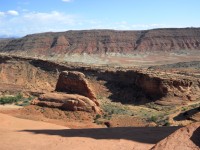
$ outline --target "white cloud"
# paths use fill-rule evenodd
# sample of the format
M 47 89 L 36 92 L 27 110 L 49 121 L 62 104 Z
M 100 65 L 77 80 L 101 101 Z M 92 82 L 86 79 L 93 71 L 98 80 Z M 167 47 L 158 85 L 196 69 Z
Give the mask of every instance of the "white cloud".
M 22 17 L 21 16 L 22 20 L 34 23 L 35 24 L 41 24 L 39 25 L 43 24 L 47 25 L 48 23 L 53 24 L 58 24 L 56 25 L 63 24 L 67 24 L 65 25 L 73 24 L 74 24 L 74 23 L 76 16 L 72 15 L 70 15 L 58 12 L 59 11 L 53 11 L 49 13 L 35 12 L 31 12 L 25 13 Z
M 0 17 L 3 16 L 5 16 L 5 12 L 0 12 Z
M 7 14 L 15 16 L 18 16 L 20 14 L 16 11 L 14 10 L 11 10 L 7 11 Z
M 73 0 L 61 0 L 64 2 L 71 2 Z
M 112 22 L 108 23 L 110 22 L 108 21 L 101 22 L 99 21 L 95 23 L 91 23 L 89 24 L 93 27 L 90 28 L 97 29 L 108 29 L 123 30 L 142 30 L 146 29 L 159 28 L 170 27 L 169 25 L 163 24 L 133 24 L 126 21 L 116 22 Z
M 6 14 L 5 17 L 0 17 L 0 34 L 24 36 L 24 35 L 29 34 L 43 32 L 48 32 L 52 31 L 53 32 L 60 31 L 64 31 L 72 29 L 78 24 L 80 24 L 80 18 L 74 15 L 70 15 L 65 13 L 57 12 L 59 11 L 45 12 L 31 12 L 27 10 L 28 11 L 21 11 L 17 16 L 13 16 L 13 17 Z M 2 15 L 5 13 L 1 13 Z
M 139 30 L 156 28 L 169 27 L 177 27 L 176 25 L 156 24 L 157 23 L 151 24 L 137 24 L 131 23 L 125 20 L 126 21 L 116 22 L 112 22 L 107 19 L 102 20 L 90 19 L 88 20 L 79 16 L 75 15 L 68 14 L 61 12 L 57 11 L 47 12 L 34 12 L 27 10 L 22 10 L 18 12 L 13 10 L 11 11 L 0 12 L 0 35 L 21 36 L 27 35 L 28 34 L 46 32 L 54 32 L 71 30 L 92 29 L 105 29 L 126 30 Z
M 0 17 L 3 16 L 9 15 L 14 16 L 18 16 L 19 15 L 18 11 L 12 10 L 11 10 L 4 12 L 0 12 Z
M 148 28 L 146 29 L 151 28 L 163 28 L 168 26 L 165 24 L 134 24 L 130 26 L 133 28 L 142 28 L 140 29 L 144 28 Z
M 133 24 L 123 21 L 121 22 L 119 22 L 115 23 L 114 29 L 115 27 L 115 29 L 128 30 L 140 30 L 147 29 L 158 28 L 162 28 L 169 27 L 169 25 L 163 24 L 155 24 L 157 23 L 151 24 Z

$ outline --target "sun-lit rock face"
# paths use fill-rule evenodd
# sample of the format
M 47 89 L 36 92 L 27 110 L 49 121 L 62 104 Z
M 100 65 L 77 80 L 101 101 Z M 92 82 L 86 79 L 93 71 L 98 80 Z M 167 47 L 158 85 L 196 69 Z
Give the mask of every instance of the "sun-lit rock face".
M 76 111 L 83 111 L 90 112 L 101 113 L 101 111 L 99 107 L 95 104 L 95 102 L 88 98 L 87 97 L 76 94 L 69 94 L 53 92 L 52 93 L 48 93 L 40 95 L 39 98 L 34 99 L 32 102 L 33 105 L 37 105 L 47 107 L 54 108 L 58 108 L 63 110 Z
M 83 111 L 90 112 L 101 113 L 98 102 L 97 103 L 96 97 L 83 73 L 75 71 L 63 71 L 59 76 L 55 91 L 57 92 L 46 93 L 39 96 L 39 98 L 34 99 L 32 102 L 33 105 L 37 105 L 46 107 L 62 109 L 62 110 L 77 111 Z
M 172 134 L 155 145 L 151 150 L 184 150 L 199 150 L 200 148 L 200 137 L 199 139 L 200 131 L 200 122 L 197 122 L 182 128 L 178 130 Z
M 97 99 L 93 91 L 83 73 L 75 71 L 62 71 L 60 75 L 57 83 L 56 88 L 55 90 L 59 92 L 64 92 L 74 94 L 79 94 L 87 97 L 93 100 Z
M 31 56 L 44 55 L 49 57 L 56 54 L 61 54 L 59 55 L 68 54 L 84 54 L 82 53 L 91 54 L 108 54 L 110 53 L 129 54 L 135 51 L 149 51 L 147 52 L 156 51 L 160 51 L 187 50 L 200 50 L 200 28 L 187 28 L 177 29 L 168 28 L 164 29 L 158 29 L 139 31 L 126 31 L 104 30 L 90 30 L 76 31 L 72 31 L 53 33 L 52 32 L 36 34 L 28 35 L 22 38 L 4 41 L 0 41 L 0 52 L 8 52 L 14 54 L 18 54 Z

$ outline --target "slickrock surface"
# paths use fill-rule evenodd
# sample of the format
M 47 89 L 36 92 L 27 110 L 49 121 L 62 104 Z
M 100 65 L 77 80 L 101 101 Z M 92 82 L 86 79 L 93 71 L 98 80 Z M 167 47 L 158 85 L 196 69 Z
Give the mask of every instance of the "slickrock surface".
M 82 111 L 93 112 L 100 113 L 100 108 L 90 99 L 86 97 L 80 95 L 74 94 L 57 93 L 53 92 L 55 93 L 47 93 L 42 95 L 41 94 L 39 98 L 32 101 L 32 104 L 42 106 L 53 108 L 58 108 L 63 110 L 78 111 Z
M 174 133 L 169 136 L 157 144 L 151 149 L 154 150 L 199 150 L 200 148 L 200 122 L 197 122 L 182 128 L 178 130 Z

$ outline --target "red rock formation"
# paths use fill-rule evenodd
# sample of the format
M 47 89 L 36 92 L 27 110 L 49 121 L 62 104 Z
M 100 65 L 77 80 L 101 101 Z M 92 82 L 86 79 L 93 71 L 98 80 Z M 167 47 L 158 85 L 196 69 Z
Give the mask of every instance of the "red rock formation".
M 60 36 L 57 38 L 55 38 L 51 46 L 52 52 L 56 51 L 57 53 L 61 53 L 69 48 L 70 45 L 68 41 L 65 37 L 66 36 Z
M 181 75 L 171 73 L 167 74 L 162 72 L 156 71 L 141 70 L 139 71 L 135 70 L 117 71 L 112 70 L 108 70 L 100 75 L 99 79 L 107 81 L 107 86 L 112 92 L 111 98 L 117 101 L 125 102 L 125 100 L 128 102 L 136 102 L 144 101 L 144 103 L 151 101 L 156 101 L 158 104 L 167 105 L 183 104 L 186 102 L 198 100 L 200 96 L 200 84 L 199 79 L 194 77 L 188 76 L 179 76 Z
M 60 75 L 57 83 L 56 88 L 55 90 L 59 92 L 64 92 L 72 94 L 79 94 L 87 97 L 95 101 L 96 101 L 96 97 L 93 91 L 85 77 L 85 75 L 83 73 L 75 71 L 63 71 Z
M 55 93 L 48 93 L 40 95 L 40 97 L 39 98 L 32 101 L 32 104 L 35 105 L 43 106 L 53 108 L 58 108 L 63 110 L 78 111 L 85 111 L 90 112 L 101 113 L 100 109 L 93 101 L 86 97 L 79 95 L 75 94 L 71 94 L 59 93 L 53 92 Z
M 9 52 L 14 53 L 27 54 L 30 56 L 39 55 L 43 55 L 50 56 L 56 54 L 72 54 L 76 53 L 80 54 L 85 53 L 92 54 L 90 53 L 96 54 L 119 53 L 126 54 L 130 54 L 136 50 L 141 51 L 160 51 L 183 50 L 192 50 L 190 49 L 199 50 L 200 48 L 200 28 L 191 28 L 173 29 L 164 29 L 157 29 L 141 31 L 125 31 L 103 30 L 99 30 L 71 31 L 56 33 L 45 33 L 29 35 L 19 39 L 12 40 L 2 45 L 0 41 L 0 52 Z
M 27 59 L 16 57 L 4 57 L 0 56 L 0 92 L 5 93 L 8 91 L 16 91 L 17 93 L 25 91 L 30 92 L 44 93 L 53 91 L 56 86 L 56 90 L 70 94 L 77 94 L 85 96 L 92 100 L 98 105 L 95 93 L 100 97 L 104 97 L 114 101 L 119 101 L 123 103 L 131 103 L 142 104 L 156 101 L 156 103 L 165 105 L 184 104 L 191 101 L 199 100 L 200 96 L 200 82 L 198 77 L 181 74 L 160 72 L 155 70 L 145 70 L 125 69 L 103 68 L 102 67 L 70 65 L 63 65 L 52 62 L 37 59 Z M 79 72 L 70 71 L 61 73 L 59 80 L 57 82 L 58 73 L 63 70 L 75 70 Z M 94 78 L 93 82 L 89 84 L 84 74 L 86 74 L 88 78 Z M 94 80 L 95 76 L 98 80 Z
M 155 145 L 151 150 L 199 150 L 200 148 L 200 122 L 199 122 L 192 124 L 182 128 L 178 130 L 172 134 Z
M 13 40 L 14 39 L 0 39 L 0 50 L 4 48 L 9 42 Z
M 4 92 L 9 91 L 12 93 L 18 93 L 23 91 L 36 92 L 40 93 L 47 92 L 54 90 L 58 76 L 55 74 L 51 74 L 37 67 L 35 67 L 28 61 L 23 61 L 23 59 L 15 59 L 15 60 L 11 57 L 2 57 L 4 56 L 0 57 L 0 92 Z
M 183 77 L 178 76 L 175 74 L 168 74 L 168 78 L 165 74 L 164 77 L 161 73 L 157 72 L 158 74 L 157 76 L 155 71 L 154 74 L 142 74 L 136 78 L 136 80 L 135 84 L 148 94 L 158 99 L 160 99 L 159 104 L 163 104 L 166 103 L 167 105 L 166 100 L 168 100 L 173 99 L 174 103 L 172 101 L 172 104 L 175 104 L 177 102 L 181 103 L 185 100 L 188 101 L 193 101 L 197 100 L 200 96 L 199 89 L 200 91 L 200 86 L 199 81 L 197 78 L 187 77 L 181 78 Z

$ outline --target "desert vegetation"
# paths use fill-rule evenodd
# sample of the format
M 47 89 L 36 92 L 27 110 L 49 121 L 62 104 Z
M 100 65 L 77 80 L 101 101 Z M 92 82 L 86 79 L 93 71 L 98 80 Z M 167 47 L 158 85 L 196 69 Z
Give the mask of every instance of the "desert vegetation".
M 24 96 L 20 93 L 16 94 L 18 95 L 13 95 L 1 96 L 0 99 L 0 105 L 11 104 L 17 105 L 20 106 L 25 106 L 30 105 L 31 100 L 35 99 L 34 98 L 33 96 L 25 97 L 27 98 L 23 97 Z

